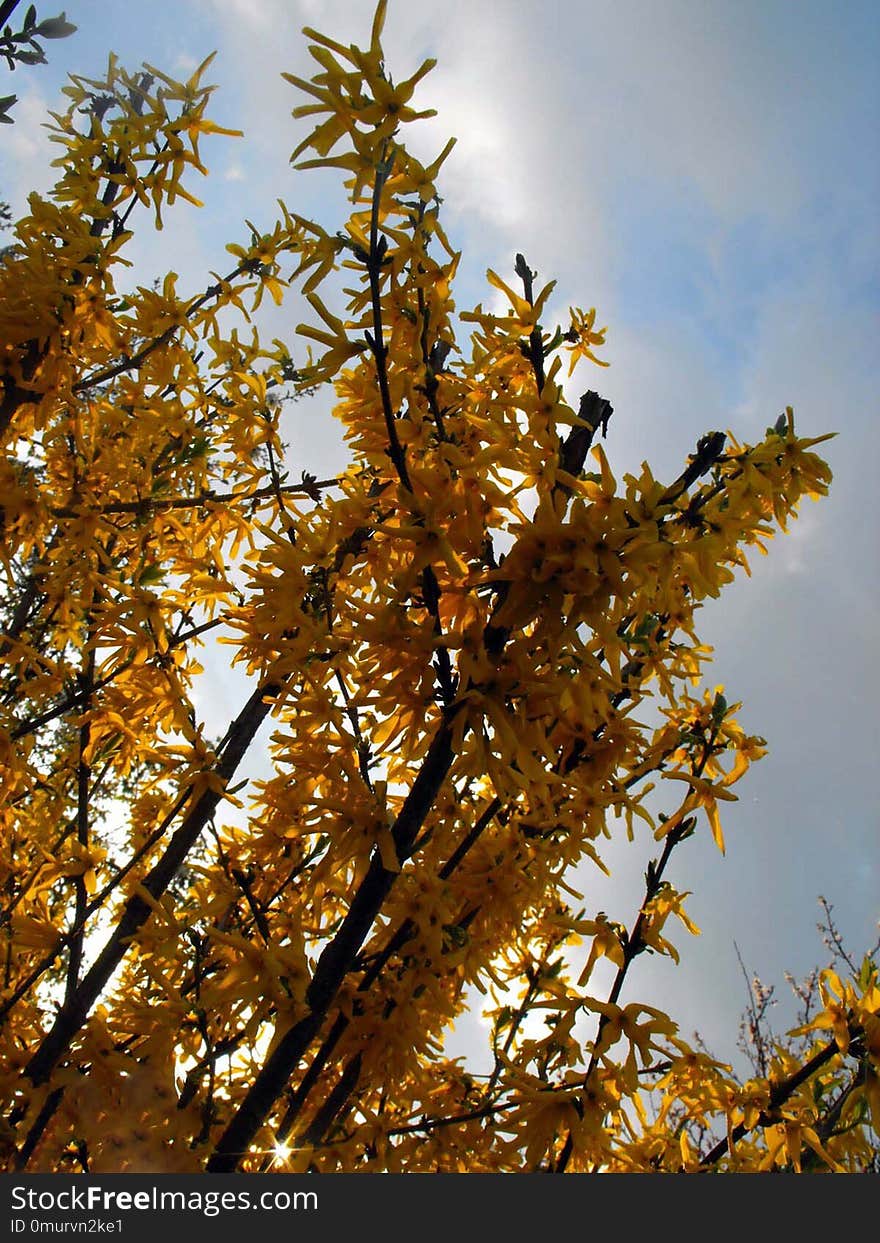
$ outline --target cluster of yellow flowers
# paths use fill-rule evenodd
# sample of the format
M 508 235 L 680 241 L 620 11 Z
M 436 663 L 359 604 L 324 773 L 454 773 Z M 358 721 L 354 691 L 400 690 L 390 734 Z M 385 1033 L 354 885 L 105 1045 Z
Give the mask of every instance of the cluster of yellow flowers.
M 880 1126 L 880 993 L 872 966 L 848 983 L 830 975 L 801 1060 L 781 1045 L 765 1078 L 748 1083 L 681 1040 L 669 1015 L 622 997 L 630 964 L 643 950 L 678 958 L 669 917 L 697 932 L 666 872 L 673 851 L 706 821 L 723 850 L 718 807 L 765 746 L 742 730 L 721 691 L 691 694 L 709 654 L 695 635 L 695 613 L 831 476 L 789 414 L 755 447 L 713 433 L 700 442 L 677 480 L 661 484 L 647 466 L 618 482 L 596 436 L 612 409 L 591 390 L 571 406 L 561 380 L 605 341 L 594 314 L 572 308 L 569 327 L 544 327 L 549 293 L 518 256 L 520 291 L 489 272 L 510 313 L 457 315 L 451 292 L 459 260 L 440 224 L 436 181 L 451 144 L 426 167 L 404 145 L 414 90 L 432 61 L 395 86 L 383 64 L 381 0 L 367 51 L 307 31 L 318 70 L 296 115 L 315 119 L 293 158 L 344 172 L 353 214 L 334 234 L 290 212 L 231 251 L 236 266 L 193 297 L 179 294 L 173 273 L 155 290 L 122 283 L 132 211 L 146 204 L 158 223 L 202 166 L 198 138 L 221 131 L 206 116 L 205 63 L 184 85 L 152 69 L 130 76 L 112 59 L 103 81 L 73 80 L 69 112 L 53 118 L 64 170 L 53 199 L 35 196 L 0 267 L 2 609 L 0 1071 L 8 1168 L 118 1170 L 665 1170 L 862 1167 L 870 1159 L 867 1114 Z M 340 479 L 290 481 L 280 429 L 283 399 L 331 383 L 352 461 Z M 575 865 L 602 862 L 601 843 L 618 819 L 658 850 L 630 927 L 584 908 L 568 881 Z M 200 720 L 191 696 L 206 632 L 253 678 L 253 692 L 221 737 Z M 490 997 L 492 1072 L 482 1078 L 443 1054 L 443 1037 L 474 987 Z M 300 326 L 302 362 L 249 323 L 265 292 L 280 303 L 289 284 L 303 291 L 320 323 Z M 234 775 L 270 715 L 272 773 L 240 801 Z M 344 309 L 317 292 L 339 264 L 354 276 Z M 617 970 L 609 995 L 591 995 L 600 958 Z M 683 796 L 659 816 L 648 793 Z M 649 700 L 663 711 L 654 728 L 638 719 Z M 469 352 L 455 337 L 460 321 L 473 326 Z

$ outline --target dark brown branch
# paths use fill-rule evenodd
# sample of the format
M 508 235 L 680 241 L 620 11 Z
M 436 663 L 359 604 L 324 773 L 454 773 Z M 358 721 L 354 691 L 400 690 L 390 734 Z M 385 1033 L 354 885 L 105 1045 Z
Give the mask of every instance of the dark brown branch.
M 19 405 L 31 402 L 39 402 L 43 395 L 19 386 L 8 374 L 4 380 L 4 392 L 0 408 L 0 437 L 4 436 Z M 25 383 L 31 382 L 46 354 L 45 346 L 41 348 L 38 341 L 30 340 L 24 347 L 24 356 L 21 362 L 21 373 Z M 124 164 L 120 163 L 120 154 L 109 159 L 106 171 L 108 179 L 101 199 L 102 205 L 109 209 L 120 192 L 120 185 L 112 178 L 124 170 Z M 106 218 L 93 220 L 89 235 L 98 240 L 110 218 L 109 213 Z M 73 273 L 70 284 L 79 285 L 84 280 L 82 270 Z M 109 157 L 109 151 L 104 153 Z
M 691 457 L 688 465 L 678 478 L 664 493 L 661 499 L 660 504 L 671 504 L 684 494 L 693 483 L 712 468 L 722 455 L 726 440 L 726 434 L 719 432 L 712 432 L 704 436 L 698 441 L 695 452 Z
M 314 491 L 338 486 L 336 478 L 312 482 L 305 488 L 301 485 L 288 485 L 277 488 L 274 484 L 250 491 L 219 493 L 204 491 L 195 496 L 170 499 L 146 499 L 127 502 L 111 502 L 95 507 L 85 506 L 79 509 L 70 506 L 56 507 L 50 511 L 55 518 L 76 519 L 84 514 L 95 515 L 136 514 L 142 516 L 175 510 L 204 508 L 208 506 L 232 503 L 247 503 L 276 496 L 278 492 L 288 497 L 313 497 Z
M 363 1057 L 362 1052 L 358 1052 L 349 1062 L 336 1084 L 304 1133 L 300 1145 L 312 1145 L 321 1143 L 326 1133 L 346 1103 L 357 1084 L 360 1073 Z
M 288 1107 L 276 1131 L 276 1140 L 282 1143 L 287 1139 L 310 1093 L 351 1021 L 345 1014 L 339 1014 L 290 1100 Z M 502 808 L 501 800 L 496 797 L 487 807 L 439 872 L 440 879 L 449 879 L 470 849 Z M 416 925 L 408 918 L 398 929 L 385 948 L 372 962 L 370 967 L 358 986 L 358 993 L 368 991 L 390 959 L 413 934 Z M 347 1079 L 350 1094 L 357 1085 L 357 1076 Z M 264 1172 L 271 1167 L 271 1160 L 267 1157 L 260 1168 Z M 626 784 L 630 787 L 645 775 L 641 774 L 631 778 Z M 562 770 L 569 771 L 576 761 L 569 758 Z M 340 1110 L 345 1103 L 345 1098 L 340 1097 L 337 1102 Z M 468 919 L 475 917 L 478 912 L 479 907 L 469 914 Z M 662 875 L 661 870 L 655 878 L 658 886 Z M 602 727 L 598 727 L 596 737 L 601 736 Z M 318 1141 L 313 1137 L 310 1142 L 316 1145 Z M 359 1012 L 355 1001 L 355 1013 Z
M 88 652 L 81 677 L 83 704 L 86 715 L 78 730 L 77 795 L 76 827 L 78 844 L 83 851 L 88 850 L 90 833 L 90 788 L 91 768 L 85 757 L 90 741 L 91 728 L 88 711 L 94 691 L 95 651 L 93 646 Z M 75 900 L 74 925 L 80 929 L 70 940 L 65 991 L 65 1003 L 72 997 L 78 985 L 83 953 L 85 912 L 88 904 L 88 892 L 83 874 L 74 878 Z
M 17 741 L 35 732 L 43 726 L 61 717 L 74 708 L 84 709 L 95 693 L 110 684 L 133 663 L 134 656 L 123 661 L 102 678 L 95 680 L 74 692 L 53 707 L 37 715 L 19 723 L 9 734 L 11 740 Z
M 206 1054 L 188 1071 L 176 1105 L 179 1110 L 185 1109 L 196 1096 L 201 1077 L 219 1058 L 235 1051 L 248 1036 L 248 1029 L 244 1028 L 232 1036 L 226 1038 L 211 1047 L 210 1052 Z
M 393 157 L 384 155 L 377 169 L 373 189 L 370 232 L 370 250 L 365 259 L 370 288 L 372 316 L 372 332 L 365 335 L 374 358 L 389 446 L 389 455 L 402 485 L 409 493 L 413 492 L 404 449 L 397 433 L 395 413 L 391 401 L 387 365 L 388 348 L 385 343 L 381 298 L 381 273 L 385 258 L 387 239 L 379 234 L 379 219 L 382 191 L 390 173 Z M 439 610 L 440 590 L 435 571 L 428 563 L 422 570 L 422 594 L 425 606 L 432 619 L 435 638 L 435 667 L 443 705 L 449 707 L 455 698 L 455 681 L 448 649 L 442 643 L 443 633 Z
M 438 375 L 451 348 L 449 342 L 438 340 L 432 344 L 429 340 L 430 316 L 430 307 L 426 298 L 423 283 L 413 274 L 417 292 L 418 313 L 420 321 L 420 347 L 425 374 L 425 397 L 441 441 L 447 441 L 447 435 L 444 422 L 444 413 L 440 408 L 437 396 L 439 387 Z M 420 200 L 413 223 L 415 233 L 420 233 L 423 245 L 427 245 L 429 234 L 421 227 L 424 219 L 426 204 Z M 417 275 L 425 275 L 425 269 L 419 263 Z
M 582 471 L 597 431 L 602 428 L 604 434 L 613 412 L 610 402 L 591 389 L 581 396 L 578 411 L 578 418 L 584 421 L 588 426 L 573 426 L 566 439 L 560 446 L 559 461 L 560 467 L 569 474 L 577 477 Z M 567 484 L 557 483 L 555 488 L 568 494 L 571 490 Z
M 138 932 L 152 914 L 152 904 L 136 892 L 128 901 L 114 931 L 74 994 L 65 1002 L 53 1026 L 24 1069 L 25 1075 L 35 1086 L 47 1081 L 59 1059 L 63 1057 L 113 973 L 127 952 Z M 208 788 L 198 797 L 169 842 L 163 855 L 140 886 L 153 903 L 163 894 L 214 812 L 222 796 L 220 789 Z M 223 755 L 214 772 L 221 786 L 225 789 L 271 708 L 271 701 L 282 689 L 280 684 L 268 683 L 255 690 L 230 729 Z
M 289 1135 L 312 1089 L 351 1021 L 347 1015 L 340 1012 L 292 1097 L 276 1132 L 276 1139 L 283 1143 Z M 483 812 L 438 873 L 441 880 L 449 880 L 466 855 L 501 809 L 501 801 L 496 797 Z M 385 947 L 373 960 L 358 986 L 357 993 L 362 994 L 368 991 L 377 980 L 391 958 L 415 933 L 415 923 L 408 917 L 398 928 Z
M 27 1135 L 21 1147 L 16 1153 L 14 1159 L 14 1168 L 18 1171 L 25 1169 L 33 1153 L 60 1104 L 64 1094 L 64 1087 L 59 1087 L 49 1093 Z
M 79 394 L 133 370 L 139 370 L 143 364 L 154 352 L 170 342 L 179 330 L 180 325 L 175 324 L 145 344 L 132 356 L 127 355 L 111 366 L 93 372 L 72 385 L 72 392 Z M 204 292 L 189 303 L 184 313 L 184 319 L 188 320 L 210 301 L 220 295 L 231 282 L 250 271 L 249 260 L 240 264 L 217 283 L 210 286 Z
M 660 859 L 649 864 L 645 876 L 645 895 L 635 922 L 623 946 L 623 962 L 617 972 L 607 999 L 607 1004 L 616 1005 L 621 993 L 631 964 L 642 951 L 645 945 L 643 934 L 647 918 L 646 909 L 659 891 L 668 862 L 675 847 L 689 836 L 694 826 L 694 819 L 686 819 L 667 834 Z M 602 1013 L 597 1026 L 597 1032 L 588 1066 L 581 1085 L 586 1089 L 599 1061 L 602 1035 L 610 1019 Z M 712 727 L 703 745 L 703 752 L 693 774 L 700 777 L 712 755 L 720 726 L 718 721 Z M 569 1130 L 554 1168 L 555 1173 L 564 1173 L 573 1152 L 573 1135 Z
M 320 956 L 305 997 L 310 1012 L 285 1034 L 265 1061 L 245 1097 L 225 1129 L 206 1168 L 208 1172 L 234 1172 L 304 1053 L 317 1035 L 331 1005 L 399 874 L 385 869 L 377 850 L 341 925 Z M 448 714 L 439 727 L 393 827 L 392 834 L 398 858 L 402 862 L 408 858 L 425 819 L 448 774 L 454 758 L 452 743 L 452 714 Z
M 840 1052 L 835 1041 L 831 1041 L 796 1072 L 776 1085 L 771 1089 L 768 1107 L 758 1118 L 753 1127 L 747 1127 L 744 1122 L 739 1123 L 731 1132 L 730 1139 L 726 1137 L 718 1142 L 712 1149 L 701 1158 L 700 1165 L 705 1168 L 715 1165 L 730 1149 L 730 1142 L 736 1142 L 757 1126 L 768 1126 L 777 1120 L 774 1115 L 775 1111 L 788 1100 L 795 1091 Z
M 536 324 L 529 335 L 526 353 L 532 365 L 539 396 L 543 391 L 545 383 L 543 338 L 540 325 Z M 517 252 L 514 270 L 523 283 L 524 296 L 530 307 L 534 306 L 533 280 L 536 273 L 530 270 L 523 255 Z
M 365 259 L 370 289 L 373 326 L 372 333 L 367 333 L 367 341 L 374 357 L 389 445 L 389 455 L 402 484 L 408 491 L 412 491 L 404 450 L 397 433 L 395 416 L 390 395 L 387 366 L 388 348 L 385 344 L 381 300 L 381 272 L 388 240 L 379 234 L 379 220 L 382 192 L 390 173 L 393 156 L 387 156 L 388 143 L 383 146 L 382 160 L 376 170 L 373 190 L 370 226 L 370 253 Z
M 276 1133 L 276 1140 L 283 1143 L 289 1135 L 313 1087 L 351 1021 L 346 1015 L 339 1014 L 291 1099 Z M 445 880 L 451 876 L 473 845 L 502 808 L 501 800 L 496 797 L 488 806 L 439 872 L 440 878 Z M 378 977 L 391 957 L 413 934 L 416 925 L 407 918 L 372 964 L 357 988 L 359 993 L 367 991 Z M 264 1172 L 271 1166 L 268 1157 L 260 1168 Z M 357 1084 L 356 1076 L 350 1083 L 349 1094 Z M 479 913 L 478 907 L 467 916 L 469 920 Z M 635 776 L 626 785 L 631 785 L 641 778 Z M 344 1099 L 339 1099 L 339 1108 L 345 1103 Z M 310 1142 L 317 1145 L 317 1140 L 313 1138 Z
M 834 1100 L 815 1128 L 820 1144 L 824 1146 L 830 1140 L 844 1133 L 852 1127 L 853 1123 L 844 1126 L 838 1130 L 837 1127 L 847 1104 L 858 1090 L 864 1073 L 864 1067 L 859 1067 L 847 1083 L 843 1086 Z M 811 1148 L 805 1155 L 802 1169 L 809 1170 L 825 1163 L 819 1153 Z

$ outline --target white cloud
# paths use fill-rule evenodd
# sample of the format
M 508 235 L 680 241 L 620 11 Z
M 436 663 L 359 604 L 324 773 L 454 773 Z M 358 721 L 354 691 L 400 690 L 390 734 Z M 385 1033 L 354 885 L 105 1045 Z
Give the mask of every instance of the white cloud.
M 51 161 L 59 157 L 61 149 L 50 141 L 45 125 L 48 120 L 48 102 L 40 92 L 30 87 L 20 95 L 10 112 L 15 124 L 4 128 L 3 138 L 5 166 L 0 184 L 0 195 L 10 203 L 15 216 L 23 214 L 26 209 L 26 200 L 28 192 L 35 191 L 45 194 L 54 183 L 58 172 L 50 167 Z
M 225 25 L 233 24 L 238 31 L 243 27 L 255 32 L 265 31 L 282 10 L 282 6 L 272 0 L 259 0 L 258 4 L 250 0 L 196 0 L 198 7 L 210 11 L 214 20 Z

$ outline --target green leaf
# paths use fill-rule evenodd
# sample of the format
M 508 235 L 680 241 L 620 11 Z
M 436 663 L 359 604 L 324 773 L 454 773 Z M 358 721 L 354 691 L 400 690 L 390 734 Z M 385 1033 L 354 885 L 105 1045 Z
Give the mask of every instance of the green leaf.
M 506 1005 L 500 1009 L 495 1024 L 496 1031 L 500 1031 L 509 1024 L 513 1016 L 510 1006 Z
M 544 348 L 545 354 L 549 353 L 557 349 L 563 340 L 563 333 L 561 328 L 558 325 L 552 337 L 545 343 Z
M 446 935 L 447 943 L 449 947 L 460 948 L 469 943 L 469 937 L 467 929 L 458 924 L 443 924 L 443 930 Z
M 877 974 L 877 968 L 870 954 L 866 954 L 861 964 L 858 976 L 858 983 L 861 990 L 866 991 L 873 984 Z
M 36 33 L 45 39 L 58 39 L 66 37 L 76 32 L 78 28 L 66 20 L 66 14 L 63 10 L 59 16 L 46 19 L 36 27 Z
M 147 566 L 141 571 L 136 580 L 138 586 L 148 586 L 162 582 L 165 576 L 164 568 L 159 564 L 152 564 Z
M 210 438 L 203 436 L 196 436 L 174 455 L 174 462 L 178 465 L 186 465 L 195 460 L 203 458 L 207 455 L 211 445 Z

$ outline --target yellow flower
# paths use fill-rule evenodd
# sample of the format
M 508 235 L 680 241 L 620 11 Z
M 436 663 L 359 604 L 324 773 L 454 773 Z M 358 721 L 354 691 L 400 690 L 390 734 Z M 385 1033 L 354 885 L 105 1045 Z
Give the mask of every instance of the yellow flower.
M 596 309 L 592 308 L 586 313 L 579 308 L 571 308 L 570 313 L 571 327 L 565 335 L 565 341 L 572 343 L 566 346 L 569 353 L 568 375 L 570 376 L 580 359 L 584 358 L 602 367 L 608 367 L 608 363 L 596 357 L 592 350 L 593 346 L 604 345 L 607 328 L 595 329 Z
M 577 932 L 593 936 L 589 955 L 585 966 L 577 982 L 580 988 L 588 981 L 595 964 L 601 957 L 607 957 L 618 969 L 623 967 L 625 959 L 624 949 L 626 937 L 626 930 L 622 925 L 609 921 L 604 912 L 600 912 L 595 920 L 579 920 L 576 924 Z
M 693 774 L 664 772 L 660 775 L 665 779 L 684 781 L 692 788 L 678 812 L 660 825 L 655 832 L 655 838 L 660 839 L 666 836 L 683 821 L 688 813 L 698 807 L 703 807 L 709 820 L 715 842 L 721 852 L 725 850 L 724 840 L 717 808 L 717 800 L 730 801 L 737 801 L 737 796 L 719 784 Z
M 832 969 L 824 969 L 820 976 L 820 992 L 825 1008 L 809 1023 L 794 1030 L 792 1034 L 804 1034 L 811 1031 L 828 1030 L 832 1032 L 836 1043 L 841 1053 L 846 1054 L 849 1048 L 851 1036 L 850 1029 L 854 996 L 851 987 L 843 984 L 838 975 Z

